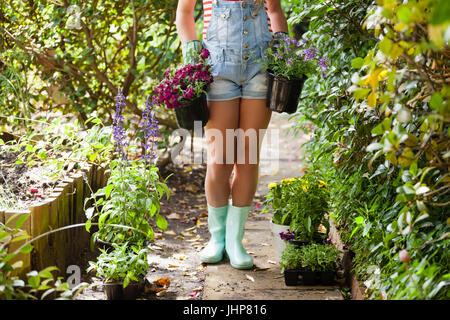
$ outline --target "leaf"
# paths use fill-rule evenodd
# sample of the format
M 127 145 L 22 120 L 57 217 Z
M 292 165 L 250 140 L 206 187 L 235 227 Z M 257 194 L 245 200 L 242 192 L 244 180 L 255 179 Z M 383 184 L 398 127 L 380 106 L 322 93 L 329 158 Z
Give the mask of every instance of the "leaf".
M 359 216 L 354 219 L 354 220 L 356 224 L 362 224 L 364 222 L 364 218 L 363 216 Z
M 430 192 L 430 188 L 426 186 L 423 186 L 419 187 L 416 191 L 416 195 L 419 195 L 427 193 L 429 190 Z
M 430 23 L 434 25 L 439 25 L 445 23 L 445 22 L 450 20 L 450 2 L 447 0 L 440 0 L 439 2 L 434 8 L 431 18 Z
M 161 215 L 160 214 L 156 214 L 156 225 L 163 230 L 166 230 L 168 224 L 166 219 Z
M 24 246 L 20 249 L 20 251 L 21 253 L 26 254 L 30 253 L 33 249 L 33 246 L 29 244 L 28 244 Z
M 438 110 L 442 108 L 443 104 L 443 99 L 440 93 L 439 92 L 435 92 L 432 96 L 429 103 L 431 108 L 434 110 Z
M 364 59 L 360 57 L 356 57 L 358 58 L 353 59 L 352 63 L 351 61 L 351 66 L 356 69 L 358 69 L 362 67 L 364 63 Z
M 114 185 L 112 184 L 110 184 L 106 186 L 104 190 L 105 194 L 105 199 L 108 199 L 111 193 L 114 188 Z
M 255 282 L 255 279 L 251 276 L 247 274 L 245 274 L 247 279 L 253 282 Z
M 92 218 L 93 214 L 93 213 L 95 209 L 94 207 L 89 207 L 91 208 L 86 209 L 85 214 L 86 218 L 90 220 Z M 87 224 L 86 225 L 87 231 L 89 231 Z M 90 229 L 90 225 L 89 223 L 89 227 Z
M 386 55 L 389 55 L 390 51 L 392 47 L 392 42 L 389 38 L 385 37 L 380 41 L 379 46 L 380 50 Z
M 373 108 L 375 108 L 377 103 L 377 96 L 376 91 L 373 91 L 369 94 L 368 99 L 368 105 Z
M 355 99 L 358 100 L 365 99 L 367 95 L 368 95 L 371 90 L 367 88 L 363 88 L 356 90 L 353 94 Z
M 408 7 L 404 6 L 397 11 L 397 16 L 400 21 L 407 23 L 411 22 L 411 15 L 412 17 L 411 11 Z

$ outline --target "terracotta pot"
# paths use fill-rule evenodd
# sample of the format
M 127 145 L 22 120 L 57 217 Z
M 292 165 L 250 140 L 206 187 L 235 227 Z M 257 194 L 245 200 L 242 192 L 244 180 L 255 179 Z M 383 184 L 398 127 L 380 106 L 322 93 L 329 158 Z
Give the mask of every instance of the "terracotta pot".
M 299 79 L 298 78 L 288 79 L 284 77 L 279 76 L 275 76 L 269 69 L 267 72 L 268 80 L 268 87 L 266 103 L 267 108 L 280 113 L 285 112 L 291 114 L 296 112 L 300 96 L 306 77 Z
M 204 94 L 201 96 L 193 100 L 185 101 L 181 101 L 181 107 L 175 109 L 177 123 L 179 127 L 189 130 L 194 130 L 194 121 L 200 121 L 203 128 L 208 121 L 209 117 L 209 112 L 207 104 L 206 95 Z

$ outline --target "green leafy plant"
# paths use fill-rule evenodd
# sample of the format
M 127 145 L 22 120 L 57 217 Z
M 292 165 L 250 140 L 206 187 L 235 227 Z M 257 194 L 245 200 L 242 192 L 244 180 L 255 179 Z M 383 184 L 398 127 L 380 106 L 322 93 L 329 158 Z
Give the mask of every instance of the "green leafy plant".
M 301 253 L 297 246 L 289 243 L 283 251 L 281 256 L 281 260 L 280 264 L 283 270 L 296 269 L 297 269 L 301 266 L 302 258 Z
M 159 214 L 160 210 L 160 200 L 165 194 L 169 195 L 169 190 L 164 182 L 159 181 L 158 168 L 154 166 L 148 168 L 141 160 L 129 160 L 126 167 L 121 159 L 116 159 L 111 162 L 110 167 L 110 175 L 107 185 L 91 196 L 95 203 L 86 211 L 89 218 L 87 222 L 87 228 L 90 229 L 90 224 L 94 219 L 98 221 L 99 229 L 94 235 L 104 241 L 117 243 L 130 242 L 137 242 L 147 240 L 153 240 L 153 230 L 150 224 L 150 220 L 154 218 L 158 227 L 165 230 L 167 226 L 167 222 L 163 216 Z M 110 224 L 119 224 L 135 228 L 131 230 L 118 229 Z M 90 199 L 85 199 L 88 205 Z
M 274 212 L 273 219 L 273 223 L 285 225 L 289 225 L 297 240 L 303 240 L 312 241 L 318 230 L 320 225 L 324 226 L 328 234 L 329 224 L 325 216 L 327 212 L 329 195 L 327 184 L 323 181 L 317 178 L 313 172 L 305 174 L 302 178 L 295 178 L 285 179 L 278 183 L 273 183 L 269 185 L 269 191 L 264 202 L 265 208 L 264 212 L 268 211 L 269 206 Z
M 138 155 L 134 147 L 128 145 L 123 122 L 122 108 L 126 106 L 125 99 L 120 89 L 119 94 L 116 98 L 116 112 L 114 120 L 113 133 L 115 151 L 113 155 L 117 158 L 110 163 L 110 177 L 106 186 L 98 191 L 85 201 L 85 206 L 93 202 L 93 205 L 86 210 L 89 219 L 86 224 L 86 228 L 89 232 L 93 218 L 98 220 L 99 230 L 93 236 L 105 241 L 118 243 L 129 242 L 139 242 L 153 239 L 153 230 L 150 224 L 150 219 L 155 218 L 157 226 L 164 230 L 167 226 L 167 222 L 163 216 L 159 214 L 160 210 L 160 199 L 165 195 L 169 196 L 170 192 L 166 184 L 159 180 L 158 169 L 152 161 L 156 156 L 153 148 L 158 135 L 158 127 L 157 122 L 152 113 L 152 104 L 147 100 L 142 127 L 141 141 L 144 146 L 144 151 L 142 155 Z M 129 231 L 117 230 L 114 224 L 119 224 L 132 227 Z
M 287 245 L 282 254 L 281 259 L 281 265 L 283 269 L 297 269 L 301 268 L 308 271 L 318 272 L 321 271 L 337 271 L 337 262 L 342 252 L 330 244 L 317 244 L 313 243 L 313 244 L 298 247 L 294 245 Z
M 101 249 L 102 252 L 95 262 L 90 261 L 87 271 L 88 272 L 95 270 L 96 274 L 102 278 L 105 282 L 114 283 L 123 283 L 124 288 L 128 286 L 131 282 L 141 282 L 147 273 L 149 267 L 147 259 L 148 248 L 139 246 L 129 246 L 127 242 L 120 245 L 113 243 L 113 250 L 109 252 L 106 250 Z

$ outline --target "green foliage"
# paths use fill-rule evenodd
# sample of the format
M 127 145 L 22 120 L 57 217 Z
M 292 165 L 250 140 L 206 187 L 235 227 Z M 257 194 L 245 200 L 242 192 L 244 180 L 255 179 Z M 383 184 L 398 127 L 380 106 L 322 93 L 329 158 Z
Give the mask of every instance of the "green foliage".
M 116 243 L 145 241 L 149 239 L 153 240 L 153 230 L 149 222 L 154 218 L 157 226 L 164 230 L 168 226 L 165 218 L 159 214 L 160 210 L 160 199 L 166 194 L 168 198 L 170 192 L 167 186 L 164 182 L 159 181 L 158 169 L 155 165 L 148 166 L 139 159 L 125 162 L 119 159 L 111 161 L 110 170 L 110 177 L 107 184 L 104 188 L 100 189 L 91 197 L 94 201 L 94 206 L 87 210 L 87 214 L 91 215 L 87 223 L 88 230 L 93 219 L 98 220 L 99 230 L 94 236 L 98 236 L 101 240 Z M 129 230 L 119 229 L 111 224 L 133 227 Z M 85 204 L 91 202 L 87 198 Z
M 102 278 L 106 282 L 123 282 L 123 288 L 127 287 L 130 282 L 139 282 L 143 280 L 147 273 L 149 266 L 147 260 L 147 254 L 150 249 L 137 246 L 131 246 L 127 243 L 120 244 L 122 245 L 113 244 L 114 250 L 109 252 L 105 250 L 100 250 L 102 252 L 95 262 L 90 261 L 87 271 L 95 270 L 96 274 Z
M 46 168 L 52 178 L 56 180 L 70 167 L 76 169 L 80 168 L 82 164 L 94 164 L 98 165 L 110 161 L 113 149 L 113 145 L 110 140 L 112 130 L 110 126 L 104 126 L 101 120 L 93 118 L 87 120 L 86 124 L 90 123 L 91 127 L 87 130 L 82 129 L 77 119 L 72 123 L 63 123 L 61 118 L 57 118 L 50 123 L 43 121 L 39 121 L 39 125 L 36 130 L 27 135 L 21 136 L 17 141 L 13 141 L 5 145 L 3 149 L 19 153 L 16 164 L 26 163 L 29 167 L 39 164 L 43 164 Z
M 288 244 L 284 250 L 283 251 L 281 257 L 281 265 L 282 269 L 298 269 L 301 265 L 301 258 L 302 258 L 300 250 L 296 246 L 292 244 Z
M 19 278 L 16 274 L 22 269 L 23 262 L 17 259 L 20 253 L 25 254 L 29 253 L 33 250 L 33 246 L 29 244 L 24 244 L 12 253 L 8 248 L 14 243 L 25 240 L 30 238 L 26 231 L 20 229 L 22 225 L 28 217 L 22 214 L 19 218 L 12 216 L 8 221 L 17 218 L 13 229 L 0 222 L 0 300 L 32 300 L 50 298 L 65 299 L 76 296 L 87 284 L 82 283 L 72 289 L 70 289 L 67 283 L 63 281 L 62 277 L 55 278 L 52 272 L 57 271 L 57 268 L 51 266 L 39 271 L 34 270 L 27 273 L 24 279 Z M 17 262 L 10 263 L 13 258 Z
M 122 87 L 125 96 L 136 97 L 127 101 L 128 112 L 140 115 L 142 111 L 137 107 L 141 102 L 139 97 L 146 97 L 156 80 L 162 78 L 164 70 L 180 61 L 180 43 L 178 39 L 175 24 L 175 16 L 177 1 L 153 1 L 135 0 L 130 2 L 114 1 L 88 1 L 56 2 L 44 0 L 25 2 L 9 0 L 0 4 L 1 15 L 0 24 L 0 51 L 16 57 L 15 68 L 18 72 L 27 71 L 39 80 L 34 82 L 32 92 L 36 100 L 42 102 L 33 106 L 38 110 L 45 110 L 49 104 L 63 112 L 77 114 L 84 123 L 92 114 L 108 122 L 113 118 L 109 107 L 112 103 L 118 87 Z M 12 107 L 15 115 L 29 107 L 27 98 L 20 105 L 9 97 L 5 108 Z M 165 113 L 160 123 L 164 125 L 173 125 L 169 118 L 170 114 Z M 3 75 L 4 65 L 9 65 L 3 54 L 0 58 L 0 69 Z M 29 69 L 22 66 L 27 60 L 31 64 Z M 27 78 L 28 74 L 21 76 L 23 83 Z M 14 93 L 16 98 L 24 96 L 20 93 Z M 19 84 L 13 83 L 16 88 L 23 89 Z
M 287 245 L 282 253 L 281 260 L 281 265 L 283 269 L 296 269 L 301 267 L 302 269 L 315 272 L 320 271 L 337 271 L 337 263 L 339 256 L 342 252 L 330 244 L 314 244 L 305 245 L 298 248 L 294 245 Z
M 8 122 L 12 124 L 12 130 L 18 130 L 20 125 L 24 124 L 23 119 L 30 118 L 34 108 L 32 101 L 35 97 L 30 91 L 33 83 L 32 78 L 29 73 L 32 60 L 28 54 L 13 52 L 0 52 L 0 123 Z
M 449 94 L 448 71 L 448 33 L 449 20 L 437 12 L 446 9 L 442 1 L 389 1 L 293 0 L 285 2 L 295 3 L 290 23 L 298 22 L 305 18 L 310 19 L 310 31 L 303 36 L 318 44 L 320 52 L 325 52 L 333 65 L 326 80 L 311 76 L 305 83 L 298 111 L 300 128 L 308 131 L 308 123 L 314 123 L 314 134 L 307 147 L 311 170 L 320 171 L 329 185 L 331 213 L 334 222 L 340 230 L 342 238 L 356 254 L 354 261 L 356 274 L 363 280 L 374 280 L 369 267 L 376 266 L 379 270 L 376 281 L 367 282 L 372 299 L 448 299 L 449 272 L 450 262 L 448 253 L 449 239 L 448 209 L 449 205 L 449 150 L 448 127 L 449 115 L 448 98 Z M 407 249 L 411 260 L 407 265 L 399 260 L 398 251 Z

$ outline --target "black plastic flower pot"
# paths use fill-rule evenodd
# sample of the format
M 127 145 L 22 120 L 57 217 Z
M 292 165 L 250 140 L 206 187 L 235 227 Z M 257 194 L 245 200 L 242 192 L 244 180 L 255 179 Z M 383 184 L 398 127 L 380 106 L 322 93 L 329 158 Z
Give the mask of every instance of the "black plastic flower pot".
M 122 300 L 123 298 L 123 284 L 121 283 L 104 283 L 103 286 L 107 301 L 108 300 Z
M 285 112 L 291 114 L 296 112 L 301 93 L 306 77 L 299 79 L 298 78 L 288 79 L 284 77 L 279 76 L 275 76 L 270 70 L 267 71 L 268 81 L 268 89 L 267 94 L 266 105 L 270 110 L 275 111 L 279 113 Z
M 123 288 L 123 283 L 118 282 L 116 283 L 104 283 L 103 285 L 107 300 L 135 300 L 143 294 L 144 290 L 144 286 L 145 288 L 144 282 L 133 282 L 128 284 L 127 287 Z
M 179 127 L 189 130 L 194 130 L 194 121 L 201 121 L 202 127 L 204 127 L 208 121 L 209 117 L 209 112 L 207 104 L 206 95 L 205 94 L 193 100 L 185 101 L 181 101 L 181 107 L 175 109 L 176 116 L 176 120 Z
M 141 296 L 144 291 L 144 282 L 140 282 L 136 283 L 131 283 L 125 288 L 123 288 L 123 300 L 135 300 L 139 297 Z
M 299 274 L 298 270 L 292 269 L 290 270 L 285 270 L 284 273 L 284 277 L 286 286 L 293 286 L 297 285 L 298 281 Z
M 310 271 L 306 271 L 304 270 L 300 272 L 300 273 L 302 277 L 302 281 L 303 285 L 316 285 L 318 281 L 318 273 L 316 272 Z
M 324 271 L 320 273 L 320 281 L 322 285 L 333 285 L 335 282 L 335 272 L 333 271 Z

